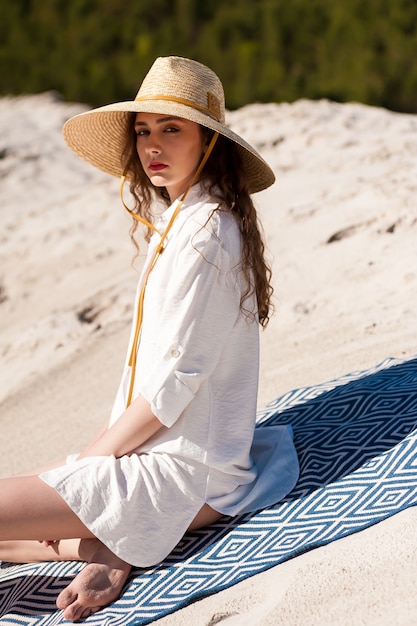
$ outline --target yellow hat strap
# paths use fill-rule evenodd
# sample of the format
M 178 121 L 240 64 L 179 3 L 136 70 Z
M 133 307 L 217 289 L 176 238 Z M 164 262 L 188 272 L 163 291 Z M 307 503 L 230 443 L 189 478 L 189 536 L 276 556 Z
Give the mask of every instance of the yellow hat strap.
M 152 223 L 146 220 L 146 219 L 135 213 L 128 207 L 124 201 L 123 190 L 124 184 L 126 180 L 126 176 L 122 175 L 120 180 L 119 193 L 122 204 L 124 208 L 133 219 L 144 224 L 148 228 L 155 232 L 159 232 Z
M 143 318 L 143 308 L 145 292 L 149 276 L 153 269 L 159 257 L 165 248 L 167 236 L 191 188 L 199 178 L 203 168 L 207 161 L 213 149 L 218 137 L 219 133 L 215 132 L 197 169 L 190 184 L 179 201 L 161 237 L 160 241 L 153 254 L 152 259 L 146 272 L 144 277 L 138 299 L 135 327 L 135 331 L 132 343 L 130 355 L 128 363 L 131 369 L 128 395 L 126 407 L 130 405 L 132 398 L 136 373 L 137 355 Z M 137 219 L 157 232 L 157 229 L 147 221 L 142 219 Z M 122 199 L 123 204 L 128 211 L 136 219 L 139 217 L 127 208 Z

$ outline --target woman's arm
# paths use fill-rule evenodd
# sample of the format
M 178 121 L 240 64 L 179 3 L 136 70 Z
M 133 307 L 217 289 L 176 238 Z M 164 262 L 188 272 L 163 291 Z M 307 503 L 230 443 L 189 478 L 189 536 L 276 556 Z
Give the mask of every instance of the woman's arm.
M 162 427 L 162 423 L 153 415 L 150 403 L 141 396 L 138 396 L 130 405 L 120 417 L 110 428 L 106 430 L 97 438 L 90 443 L 78 457 L 78 459 L 90 456 L 108 456 L 112 455 L 119 457 L 130 453 L 152 436 Z

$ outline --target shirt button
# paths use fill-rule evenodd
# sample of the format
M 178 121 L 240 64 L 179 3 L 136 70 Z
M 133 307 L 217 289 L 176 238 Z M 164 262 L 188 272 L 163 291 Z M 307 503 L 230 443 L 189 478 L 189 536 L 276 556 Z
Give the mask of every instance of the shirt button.
M 171 350 L 171 353 L 170 353 L 173 358 L 178 358 L 180 355 L 180 351 L 177 349 L 175 348 Z

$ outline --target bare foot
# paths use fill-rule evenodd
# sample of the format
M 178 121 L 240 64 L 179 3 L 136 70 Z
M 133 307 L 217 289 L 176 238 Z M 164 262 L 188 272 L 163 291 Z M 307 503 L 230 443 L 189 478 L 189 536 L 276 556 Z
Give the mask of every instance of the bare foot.
M 68 620 L 75 621 L 83 619 L 96 612 L 118 598 L 131 569 L 130 565 L 120 559 L 99 542 L 92 541 L 89 545 L 95 548 L 88 560 L 87 564 L 68 586 L 59 595 L 57 601 L 58 608 L 64 610 L 63 617 Z

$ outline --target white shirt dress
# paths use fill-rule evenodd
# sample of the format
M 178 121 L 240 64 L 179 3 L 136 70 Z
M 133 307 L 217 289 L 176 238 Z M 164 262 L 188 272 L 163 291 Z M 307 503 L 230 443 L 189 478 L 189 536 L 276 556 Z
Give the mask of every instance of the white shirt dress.
M 217 209 L 218 203 L 196 184 L 190 191 L 169 233 L 166 246 L 150 275 L 146 288 L 142 328 L 138 352 L 133 398 L 140 394 L 150 402 L 154 414 L 163 424 L 162 428 L 132 454 L 121 457 L 89 457 L 77 461 L 74 455 L 65 466 L 43 473 L 40 477 L 57 491 L 81 520 L 111 551 L 130 564 L 142 567 L 158 564 L 175 546 L 205 502 L 224 515 L 235 515 L 263 508 L 279 501 L 291 490 L 297 481 L 299 468 L 290 426 L 255 428 L 259 359 L 259 327 L 254 296 L 247 298 L 241 310 L 241 299 L 247 285 L 240 269 L 241 236 L 237 222 L 230 212 Z M 115 422 L 126 408 L 130 371 L 127 361 L 112 411 L 111 423 Z M 154 232 L 138 288 L 139 293 L 144 274 L 160 238 Z M 163 232 L 176 206 L 176 202 L 164 212 L 156 227 Z

